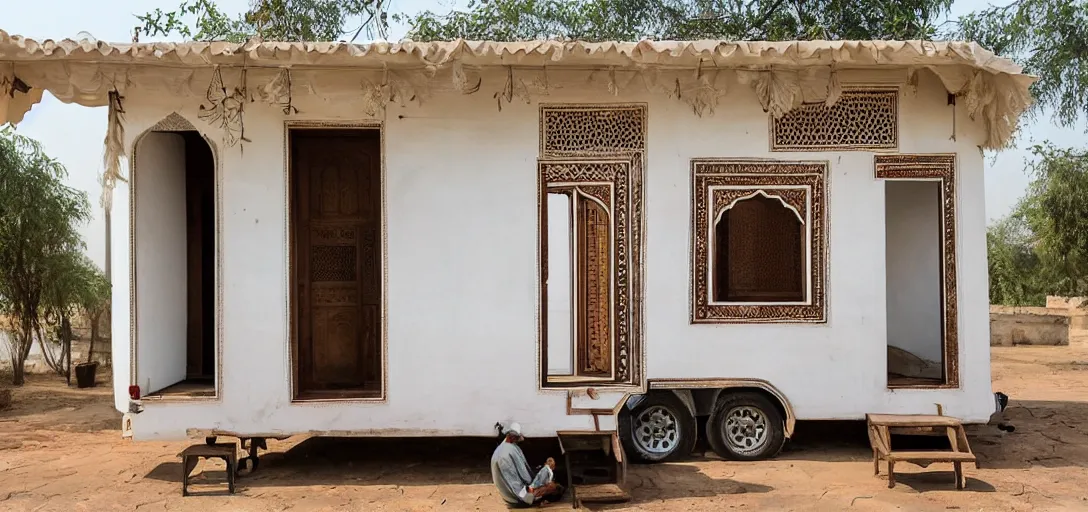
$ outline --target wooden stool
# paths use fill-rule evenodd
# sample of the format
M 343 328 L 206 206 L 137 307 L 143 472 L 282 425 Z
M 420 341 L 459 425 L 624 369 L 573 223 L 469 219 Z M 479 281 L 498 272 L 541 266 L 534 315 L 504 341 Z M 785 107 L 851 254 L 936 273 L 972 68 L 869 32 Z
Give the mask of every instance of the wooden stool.
M 927 464 L 937 462 L 949 462 L 953 464 L 956 489 L 963 489 L 967 483 L 962 468 L 963 463 L 974 463 L 977 470 L 978 465 L 976 457 L 971 450 L 962 424 L 958 419 L 946 416 L 873 414 L 867 414 L 868 431 L 873 453 L 874 474 L 879 476 L 879 460 L 886 460 L 888 464 L 888 488 L 895 487 L 894 466 L 897 461 Z M 945 431 L 950 445 L 950 450 L 922 451 L 898 451 L 891 448 L 890 428 L 896 428 L 931 431 Z
M 236 443 L 216 443 L 212 444 L 202 443 L 190 446 L 178 454 L 182 461 L 183 474 L 182 479 L 182 496 L 189 496 L 188 489 L 190 474 L 201 458 L 209 459 L 216 458 L 223 459 L 226 464 L 228 490 L 231 495 L 235 492 L 235 475 L 237 468 L 237 448 Z

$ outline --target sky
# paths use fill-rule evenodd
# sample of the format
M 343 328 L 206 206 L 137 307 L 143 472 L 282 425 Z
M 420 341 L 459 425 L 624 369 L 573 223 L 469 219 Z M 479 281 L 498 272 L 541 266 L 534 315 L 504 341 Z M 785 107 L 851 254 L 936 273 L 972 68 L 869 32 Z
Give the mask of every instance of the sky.
M 67 167 L 70 185 L 86 191 L 95 208 L 93 220 L 81 229 L 89 256 L 100 266 L 104 266 L 105 252 L 103 214 L 97 206 L 101 190 L 98 181 L 102 168 L 102 145 L 106 124 L 106 109 L 63 104 L 47 94 L 42 103 L 35 106 L 18 127 L 18 132 L 41 141 L 46 152 Z M 176 9 L 181 0 L 62 0 L 40 1 L 0 0 L 0 30 L 37 39 L 56 39 L 92 36 L 99 40 L 114 42 L 131 42 L 133 30 L 139 23 L 135 16 L 159 8 L 167 11 Z M 1067 128 L 1055 126 L 1046 111 L 1034 119 L 1025 119 L 1016 147 L 990 156 L 986 160 L 986 213 L 991 221 L 1005 215 L 1023 194 L 1031 178 L 1023 171 L 1032 145 L 1048 140 L 1060 146 L 1081 145 L 1085 135 L 1085 124 Z M 392 0 L 390 13 L 415 13 L 426 9 L 441 13 L 462 6 L 467 2 L 454 0 Z M 1009 0 L 955 0 L 950 15 L 952 19 L 992 4 L 1005 5 Z M 248 8 L 249 0 L 217 0 L 223 12 L 240 13 Z M 405 34 L 407 27 L 392 21 L 389 40 L 397 40 Z M 155 40 L 142 35 L 141 42 Z

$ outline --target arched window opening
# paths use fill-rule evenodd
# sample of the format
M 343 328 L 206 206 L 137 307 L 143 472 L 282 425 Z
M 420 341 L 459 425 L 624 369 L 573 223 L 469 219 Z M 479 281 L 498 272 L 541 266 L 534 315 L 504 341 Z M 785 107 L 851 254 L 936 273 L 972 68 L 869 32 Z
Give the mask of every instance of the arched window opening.
M 713 270 L 713 298 L 715 302 L 757 302 L 772 303 L 805 301 L 806 285 L 805 256 L 806 238 L 805 227 L 797 213 L 778 199 L 758 194 L 736 202 L 722 211 L 714 227 Z

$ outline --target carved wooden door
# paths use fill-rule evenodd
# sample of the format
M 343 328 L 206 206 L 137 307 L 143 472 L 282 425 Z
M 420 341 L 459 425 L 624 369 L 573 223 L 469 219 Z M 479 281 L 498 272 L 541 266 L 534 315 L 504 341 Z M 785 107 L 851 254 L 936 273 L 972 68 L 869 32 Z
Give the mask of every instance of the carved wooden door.
M 382 386 L 381 284 L 381 164 L 379 131 L 299 130 L 292 133 L 292 214 L 294 242 L 298 393 L 378 395 Z
M 612 373 L 611 284 L 612 280 L 610 260 L 612 236 L 609 221 L 609 212 L 599 204 L 577 191 L 575 192 L 578 222 L 575 226 L 578 250 L 576 263 L 578 308 L 578 337 L 581 366 L 580 373 L 586 376 L 607 376 Z

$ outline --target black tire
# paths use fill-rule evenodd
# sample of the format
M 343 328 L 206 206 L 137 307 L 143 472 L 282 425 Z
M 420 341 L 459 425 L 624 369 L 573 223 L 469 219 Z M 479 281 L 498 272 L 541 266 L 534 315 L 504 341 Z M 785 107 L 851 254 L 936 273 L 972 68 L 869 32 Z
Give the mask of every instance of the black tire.
M 785 443 L 784 422 L 782 414 L 772 400 L 761 394 L 750 392 L 730 392 L 726 391 L 719 396 L 713 412 L 708 421 L 706 428 L 708 441 L 715 453 L 724 459 L 743 461 L 763 460 L 772 458 L 780 452 Z M 728 440 L 725 422 L 734 411 L 755 422 L 762 420 L 763 428 L 761 432 L 755 424 L 744 425 L 747 431 L 733 430 L 735 443 Z M 755 445 L 750 449 L 743 449 L 740 445 L 745 445 L 744 432 L 756 435 Z M 764 440 L 760 445 L 758 439 Z
M 618 419 L 621 441 L 628 456 L 633 462 L 651 463 L 673 461 L 690 456 L 697 439 L 696 424 L 688 409 L 678 397 L 671 392 L 657 392 L 647 396 L 632 410 L 624 409 Z M 640 442 L 635 439 L 640 434 L 634 430 L 641 425 L 639 418 L 645 413 L 653 414 L 656 412 L 667 412 L 675 421 L 675 428 L 669 430 L 677 435 L 670 443 L 667 437 L 657 441 L 665 445 L 661 451 L 647 451 L 642 445 L 649 441 L 649 432 L 643 431 L 643 437 L 648 441 Z

